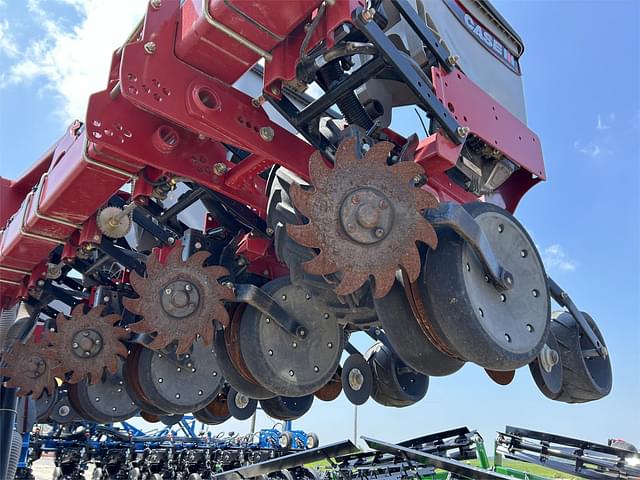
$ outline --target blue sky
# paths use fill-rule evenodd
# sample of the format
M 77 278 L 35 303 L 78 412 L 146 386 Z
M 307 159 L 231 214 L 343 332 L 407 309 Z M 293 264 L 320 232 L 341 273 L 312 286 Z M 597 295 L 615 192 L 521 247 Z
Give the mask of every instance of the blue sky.
M 426 399 L 414 406 L 400 410 L 381 407 L 372 402 L 359 409 L 359 433 L 395 440 L 465 424 L 480 430 L 487 440 L 494 438 L 494 432 L 510 424 L 605 441 L 608 437 L 624 438 L 640 445 L 640 196 L 637 189 L 640 178 L 640 1 L 500 1 L 494 3 L 525 40 L 526 50 L 522 60 L 529 125 L 541 137 L 549 181 L 535 187 L 521 203 L 516 215 L 529 228 L 545 259 L 550 274 L 571 294 L 578 306 L 592 314 L 602 328 L 612 356 L 614 375 L 613 393 L 601 401 L 583 405 L 570 405 L 549 401 L 538 392 L 526 368 L 519 371 L 509 387 L 495 386 L 478 367 L 468 365 L 452 377 L 433 379 Z M 82 116 L 84 103 L 89 92 L 101 89 L 106 79 L 110 52 L 125 38 L 144 9 L 144 0 L 0 0 L 0 176 L 15 178 L 36 160 L 63 132 L 74 116 Z M 353 407 L 342 397 L 334 403 L 317 402 L 310 414 L 297 423 L 300 428 L 318 432 L 322 441 L 339 440 L 352 434 Z M 226 430 L 246 431 L 249 425 L 236 422 L 225 425 Z M 405 131 L 415 128 L 415 117 L 406 119 L 400 128 Z M 259 426 L 270 424 L 261 416 Z

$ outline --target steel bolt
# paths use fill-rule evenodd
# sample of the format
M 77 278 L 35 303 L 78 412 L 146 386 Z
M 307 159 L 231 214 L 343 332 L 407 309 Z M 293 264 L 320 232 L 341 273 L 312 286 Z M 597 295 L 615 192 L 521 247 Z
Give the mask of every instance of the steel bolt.
M 194 247 L 197 249 L 201 249 L 202 247 L 202 243 L 198 241 L 196 243 L 195 241 Z
M 318 366 L 314 366 L 313 370 L 314 370 L 315 373 L 318 373 L 319 372 L 319 368 Z
M 251 102 L 253 107 L 258 108 L 264 103 L 265 103 L 265 98 L 262 96 L 257 96 L 259 97 L 252 98 Z
M 265 321 L 268 325 L 271 321 L 271 319 L 267 317 L 265 320 Z
M 380 200 L 379 205 L 379 207 L 380 209 L 384 209 L 388 208 L 388 203 L 384 200 Z
M 147 54 L 154 54 L 156 51 L 156 46 L 155 42 L 148 42 L 144 44 L 144 49 Z
M 289 370 L 289 374 L 292 378 L 295 374 L 296 373 L 292 370 Z
M 162 4 L 162 0 L 150 0 L 150 5 L 154 10 L 158 10 L 161 6 Z
M 333 344 L 332 342 L 328 342 L 327 345 L 327 346 L 329 349 L 333 348 Z
M 378 238 L 382 238 L 385 234 L 385 233 L 384 229 L 380 228 L 376 228 L 375 231 L 375 236 Z
M 185 287 L 185 291 L 189 292 L 192 291 L 193 288 L 191 284 L 186 284 Z
M 297 348 L 297 342 L 292 342 L 292 346 L 294 349 Z
M 72 345 L 73 348 L 76 349 L 80 346 L 79 345 L 77 342 L 74 342 Z
M 268 350 L 268 354 L 269 356 L 273 356 L 274 353 L 273 350 L 269 349 L 271 350 Z
M 450 55 L 447 60 L 450 65 L 452 66 L 456 66 L 458 62 L 459 58 L 459 56 L 455 55 Z
M 278 96 L 280 95 L 280 91 L 278 87 L 274 86 L 272 86 L 271 89 L 271 93 L 276 96 Z
M 458 136 L 462 138 L 466 138 L 470 131 L 471 130 L 467 127 L 462 126 L 457 128 L 457 132 Z
M 286 301 L 287 299 L 287 297 L 284 293 L 281 297 L 283 301 Z
M 266 227 L 266 234 L 270 236 L 274 234 L 274 230 L 272 228 L 268 227 L 267 229 Z
M 328 313 L 324 313 L 323 316 L 324 319 L 326 319 L 330 318 L 330 314 Z
M 370 9 L 363 11 L 361 15 L 362 20 L 368 23 L 369 22 L 373 20 L 375 13 L 375 9 L 371 8 Z
M 228 171 L 228 167 L 223 163 L 219 162 L 214 165 L 214 171 L 215 175 L 219 176 L 223 176 Z
M 274 129 L 272 127 L 266 126 L 268 127 L 261 127 L 259 131 L 259 134 L 261 138 L 265 141 L 270 142 L 274 139 L 275 133 Z
M 171 295 L 172 291 L 172 289 L 170 288 L 166 288 L 164 292 L 167 295 Z

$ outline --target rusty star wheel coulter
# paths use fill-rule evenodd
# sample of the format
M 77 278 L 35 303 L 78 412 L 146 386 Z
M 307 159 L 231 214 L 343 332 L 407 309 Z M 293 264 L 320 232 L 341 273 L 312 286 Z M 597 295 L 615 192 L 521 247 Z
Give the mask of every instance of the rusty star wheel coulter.
M 425 190 L 415 187 L 415 178 L 424 173 L 421 166 L 413 162 L 402 162 L 389 166 L 386 161 L 393 146 L 390 142 L 378 142 L 360 158 L 360 146 L 354 137 L 341 142 L 336 153 L 336 165 L 330 169 L 318 151 L 312 156 L 309 165 L 312 189 L 306 189 L 292 185 L 291 196 L 295 207 L 310 220 L 306 225 L 287 225 L 287 231 L 294 240 L 302 245 L 321 250 L 318 256 L 303 264 L 306 272 L 318 275 L 341 273 L 341 281 L 335 290 L 338 295 L 345 295 L 355 292 L 372 276 L 375 282 L 374 297 L 383 297 L 392 287 L 397 269 L 402 268 L 413 282 L 420 274 L 420 256 L 415 242 L 423 242 L 432 248 L 437 247 L 437 238 L 434 228 L 420 215 L 423 209 L 437 207 L 437 199 Z
M 62 313 L 56 319 L 56 332 L 48 335 L 52 347 L 46 353 L 60 359 L 60 365 L 58 369 L 61 375 L 71 373 L 67 383 L 75 384 L 87 378 L 93 386 L 101 380 L 105 368 L 110 374 L 115 374 L 118 369 L 118 355 L 124 359 L 128 356 L 128 348 L 121 342 L 128 336 L 128 332 L 123 328 L 114 326 L 121 319 L 119 315 L 113 314 L 103 316 L 104 306 L 99 306 L 89 309 L 87 313 L 84 312 L 84 304 L 79 304 L 71 311 L 71 318 L 67 319 Z
M 199 335 L 207 346 L 212 343 L 213 337 L 213 320 L 217 320 L 226 326 L 229 322 L 229 316 L 222 302 L 234 299 L 232 290 L 220 284 L 218 279 L 230 274 L 225 268 L 218 266 L 203 267 L 203 263 L 210 256 L 209 252 L 201 251 L 194 254 L 185 261 L 182 260 L 182 250 L 179 246 L 172 249 L 167 256 L 165 264 L 161 264 L 156 253 L 148 256 L 146 276 L 142 277 L 132 271 L 130 281 L 135 292 L 139 295 L 138 299 L 124 298 L 124 305 L 130 311 L 144 317 L 141 321 L 130 325 L 131 330 L 138 333 L 155 333 L 155 338 L 148 347 L 152 349 L 162 349 L 173 342 L 177 342 L 177 355 L 186 353 Z
M 16 342 L 12 347 L 10 351 L 4 354 L 2 360 L 4 366 L 0 368 L 0 376 L 8 377 L 7 386 L 19 389 L 17 395 L 24 396 L 30 393 L 36 399 L 40 397 L 45 390 L 49 395 L 53 395 L 56 389 L 56 372 L 59 365 L 58 361 L 49 354 L 49 343 L 44 339 L 39 343 L 35 343 L 35 338 L 31 337 L 26 343 Z

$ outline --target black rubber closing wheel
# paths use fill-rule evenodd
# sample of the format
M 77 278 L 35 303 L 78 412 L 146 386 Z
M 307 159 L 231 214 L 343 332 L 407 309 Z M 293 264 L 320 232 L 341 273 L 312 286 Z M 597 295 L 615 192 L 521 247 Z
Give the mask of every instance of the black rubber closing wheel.
M 299 397 L 314 393 L 328 382 L 336 371 L 343 348 L 344 336 L 343 327 L 337 323 L 336 318 L 324 309 L 324 303 L 312 293 L 292 284 L 288 278 L 279 278 L 264 285 L 260 288 L 298 321 L 306 333 L 303 338 L 293 335 L 282 328 L 267 315 L 249 306 L 244 310 L 239 329 L 239 337 L 242 355 L 248 369 L 257 382 L 268 390 L 280 395 Z
M 255 413 L 257 406 L 257 400 L 250 398 L 234 389 L 235 388 L 230 388 L 227 395 L 227 404 L 231 415 L 238 420 L 245 420 L 251 417 Z
M 358 353 L 352 353 L 346 360 L 343 366 L 341 378 L 343 391 L 350 402 L 356 405 L 363 405 L 371 396 L 374 386 L 373 376 L 369 365 L 364 357 Z
M 137 365 L 137 380 L 142 391 L 151 404 L 170 414 L 187 414 L 202 408 L 213 400 L 220 391 L 224 381 L 219 369 L 212 344 L 208 346 L 200 339 L 193 343 L 193 349 L 181 362 L 177 361 L 175 355 L 155 351 L 145 348 L 140 353 Z
M 56 400 L 50 415 L 50 418 L 53 422 L 65 425 L 75 421 L 79 421 L 81 417 L 73 407 L 69 400 L 67 391 L 59 389 Z
M 295 420 L 301 417 L 310 410 L 313 403 L 314 395 L 313 394 L 300 397 L 289 397 L 279 396 L 269 399 L 261 400 L 260 404 L 264 412 L 269 416 L 276 419 L 285 421 L 290 420 Z
M 422 399 L 427 393 L 429 382 L 429 377 L 419 373 L 409 367 L 391 350 L 380 342 L 376 342 L 365 354 L 373 374 L 374 385 L 371 397 L 378 403 L 385 406 L 402 407 L 413 405 Z
M 214 347 L 215 355 L 218 361 L 218 365 L 224 378 L 227 382 L 232 387 L 237 391 L 247 396 L 258 400 L 272 398 L 276 395 L 261 386 L 248 381 L 236 370 L 229 356 L 224 338 L 224 334 L 223 330 L 216 330 L 214 336 Z
M 559 358 L 560 352 L 559 345 L 551 330 L 542 351 L 536 359 L 528 365 L 534 381 L 541 392 L 548 398 L 556 401 L 562 392 L 563 380 L 563 371 L 561 359 Z M 552 363 L 557 360 L 555 364 Z
M 450 228 L 438 229 L 438 246 L 436 250 L 428 250 L 419 282 L 419 290 L 430 321 L 443 336 L 442 341 L 459 356 L 484 368 L 497 371 L 514 370 L 532 362 L 540 351 L 547 336 L 550 321 L 550 299 L 545 270 L 535 245 L 521 224 L 505 210 L 489 203 L 475 202 L 464 207 L 482 229 L 498 260 L 505 269 L 512 273 L 514 280 L 513 288 L 504 292 L 498 291 L 489 279 L 476 255 L 464 240 Z
M 412 311 L 403 287 L 396 281 L 394 285 L 386 296 L 374 300 L 376 312 L 389 341 L 395 350 L 405 363 L 417 371 L 427 375 L 438 376 L 450 375 L 462 368 L 464 362 L 447 355 L 438 350 L 424 333 Z
M 135 416 L 139 413 L 139 409 L 127 392 L 124 387 L 124 380 L 122 376 L 123 360 L 118 360 L 119 368 L 116 374 L 106 374 L 97 384 L 90 384 L 86 378 L 77 384 L 69 385 L 68 390 L 69 399 L 74 408 L 87 420 L 106 424 L 124 421 Z
M 57 400 L 57 394 L 58 390 L 57 388 L 50 394 L 45 390 L 39 398 L 35 401 L 36 411 L 36 421 L 39 423 L 44 423 L 48 420 L 50 415 L 52 412 L 53 407 Z
M 223 423 L 231 417 L 227 400 L 227 396 L 229 388 L 226 384 L 213 401 L 203 408 L 193 413 L 194 417 L 200 422 L 211 425 L 218 425 Z
M 587 336 L 583 334 L 573 316 L 566 312 L 554 312 L 551 324 L 551 330 L 558 342 L 561 362 L 563 369 L 563 377 L 562 390 L 556 399 L 568 403 L 580 403 L 598 400 L 610 393 L 612 386 L 612 370 L 609 356 L 602 358 L 595 351 Z M 602 344 L 606 347 L 603 336 L 592 318 L 587 314 L 583 312 L 585 318 Z
M 183 415 L 181 414 L 177 414 L 179 415 L 168 415 L 160 416 L 159 419 L 164 425 L 169 426 L 173 426 L 177 424 L 183 419 Z

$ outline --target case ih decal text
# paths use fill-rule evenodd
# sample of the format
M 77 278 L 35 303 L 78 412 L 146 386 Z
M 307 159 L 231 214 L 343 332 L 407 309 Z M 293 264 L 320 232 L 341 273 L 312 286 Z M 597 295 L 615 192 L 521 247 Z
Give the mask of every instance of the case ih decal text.
M 502 44 L 503 43 L 491 33 L 477 20 L 470 14 L 459 4 L 454 0 L 447 0 L 447 5 L 459 20 L 481 44 L 503 63 L 513 71 L 520 75 L 520 69 L 516 58 L 510 50 Z

